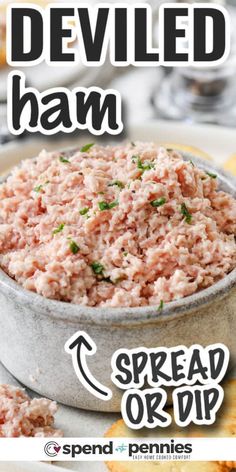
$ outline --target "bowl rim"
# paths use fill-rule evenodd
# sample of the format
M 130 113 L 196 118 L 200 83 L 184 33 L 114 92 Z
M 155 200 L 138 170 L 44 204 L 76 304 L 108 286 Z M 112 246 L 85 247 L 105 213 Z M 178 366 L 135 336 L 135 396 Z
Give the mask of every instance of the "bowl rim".
M 187 313 L 194 312 L 200 308 L 206 307 L 214 302 L 227 296 L 230 291 L 236 286 L 236 267 L 222 279 L 209 287 L 191 295 L 168 303 L 159 312 L 157 307 L 148 305 L 140 307 L 92 307 L 65 302 L 46 298 L 39 294 L 25 289 L 0 268 L 0 289 L 7 297 L 10 300 L 16 299 L 18 303 L 23 303 L 26 307 L 46 316 L 51 318 L 64 320 L 68 322 L 75 323 L 79 322 L 88 324 L 108 326 L 127 325 L 141 325 L 139 324 L 166 322 Z M 205 170 L 212 171 L 218 175 L 221 186 L 236 199 L 236 179 L 231 175 L 214 164 L 210 161 L 206 161 L 188 152 L 181 152 L 185 160 L 190 160 L 199 167 Z M 0 177 L 0 184 L 5 180 L 6 176 Z M 71 148 L 65 152 L 72 152 Z

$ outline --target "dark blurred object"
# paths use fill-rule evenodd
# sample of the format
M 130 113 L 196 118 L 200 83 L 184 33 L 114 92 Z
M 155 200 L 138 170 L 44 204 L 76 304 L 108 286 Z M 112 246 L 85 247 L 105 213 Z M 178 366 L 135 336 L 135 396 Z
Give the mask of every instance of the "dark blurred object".
M 170 74 L 163 73 L 162 81 L 158 88 L 153 95 L 152 100 L 157 115 L 162 118 L 180 120 L 191 122 L 199 122 L 212 123 L 229 126 L 236 126 L 236 84 L 235 80 L 236 68 L 236 0 L 233 6 L 227 5 L 231 20 L 231 50 L 229 58 L 221 66 L 205 68 L 195 67 L 175 67 Z M 215 2 L 224 4 L 227 2 Z
M 231 126 L 236 126 L 236 87 L 235 78 L 236 68 L 229 69 L 223 67 L 216 69 L 202 69 L 202 70 L 191 68 L 174 68 L 170 74 L 163 74 L 162 80 L 157 91 L 155 91 L 153 98 L 153 103 L 158 115 L 168 119 L 173 119 L 196 122 L 216 123 Z

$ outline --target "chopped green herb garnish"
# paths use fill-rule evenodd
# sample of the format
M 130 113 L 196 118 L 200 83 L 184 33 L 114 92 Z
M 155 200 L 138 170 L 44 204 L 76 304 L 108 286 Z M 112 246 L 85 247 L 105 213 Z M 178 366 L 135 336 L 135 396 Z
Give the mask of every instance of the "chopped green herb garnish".
M 57 228 L 53 230 L 53 235 L 54 235 L 61 232 L 64 228 L 65 224 L 60 224 Z
M 165 197 L 161 197 L 161 198 L 154 200 L 150 202 L 153 207 L 159 207 L 165 204 L 166 203 L 166 199 Z
M 61 155 L 59 158 L 60 162 L 63 163 L 70 163 L 70 161 Z
M 93 271 L 96 275 L 102 275 L 105 269 L 103 265 L 99 262 L 93 262 L 91 265 L 91 267 Z
M 109 209 L 113 209 L 115 207 L 119 205 L 118 201 L 114 201 L 109 204 Z
M 217 177 L 217 175 L 213 173 L 209 172 L 206 172 L 207 175 L 214 179 L 218 178 Z
M 137 165 L 138 169 L 143 170 L 143 164 L 140 158 L 138 158 L 137 161 Z
M 128 256 L 128 252 L 126 250 L 124 253 L 123 251 L 123 256 L 126 257 Z
M 79 211 L 80 215 L 84 216 L 85 215 L 88 213 L 89 209 L 88 207 L 85 207 L 83 208 Z
M 43 185 L 38 185 L 40 186 L 37 186 L 32 190 L 37 193 L 41 192 L 42 188 L 43 190 Z
M 154 164 L 149 162 L 145 162 L 144 164 L 138 156 L 137 163 L 137 165 L 138 169 L 139 169 L 144 172 L 144 171 L 149 170 L 153 168 L 154 168 Z
M 75 241 L 70 241 L 69 246 L 71 251 L 74 255 L 77 254 L 80 248 L 79 247 L 76 243 Z
M 109 208 L 109 203 L 108 203 L 104 201 L 100 202 L 98 204 L 100 211 L 108 210 Z
M 167 148 L 167 150 L 166 148 L 167 152 L 172 152 L 174 150 L 171 148 Z
M 105 201 L 102 201 L 98 203 L 98 204 L 100 211 L 103 211 L 112 209 L 117 206 L 118 206 L 118 201 L 114 201 L 110 203 L 109 203 Z
M 123 189 L 125 186 L 121 181 L 117 180 L 114 181 L 108 184 L 109 187 L 113 186 L 117 186 L 121 189 Z
M 161 300 L 157 310 L 160 311 L 164 308 L 164 302 L 165 301 Z
M 91 147 L 94 146 L 94 143 L 90 143 L 85 145 L 79 150 L 82 152 L 88 152 L 86 151 L 90 150 Z
M 185 203 L 184 202 L 181 206 L 181 212 L 182 214 L 185 218 L 186 223 L 190 224 L 192 220 L 192 216 L 187 207 Z
M 96 193 L 99 195 L 104 195 L 105 193 L 106 192 L 101 192 L 103 191 Z

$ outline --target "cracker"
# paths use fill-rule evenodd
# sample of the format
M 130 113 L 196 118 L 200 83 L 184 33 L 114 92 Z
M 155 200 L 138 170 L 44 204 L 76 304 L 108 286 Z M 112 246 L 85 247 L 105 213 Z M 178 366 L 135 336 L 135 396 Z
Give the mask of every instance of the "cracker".
M 230 470 L 232 468 L 235 469 L 236 467 L 236 462 L 232 461 L 228 461 L 224 462 L 220 461 L 218 463 L 222 465 L 222 464 L 227 466 Z
M 224 168 L 228 171 L 235 175 L 236 175 L 236 154 L 232 155 L 224 164 Z
M 223 404 L 217 415 L 217 420 L 215 424 L 211 426 L 204 426 L 190 425 L 185 428 L 180 428 L 173 422 L 168 428 L 144 429 L 137 431 L 128 429 L 123 420 L 119 420 L 110 427 L 105 436 L 107 437 L 138 438 L 185 437 L 236 437 L 236 379 L 230 379 L 223 384 L 225 395 Z M 227 472 L 236 467 L 236 462 L 229 461 L 227 462 L 177 462 L 173 461 L 165 462 L 147 462 L 108 462 L 107 467 L 112 472 Z M 173 411 L 169 409 L 169 413 L 173 415 Z
M 138 462 L 113 462 L 111 461 L 106 463 L 108 469 L 112 472 L 229 472 L 236 465 L 232 462 L 217 462 L 195 461 L 178 461 L 158 462 L 154 461 Z M 143 437 L 157 437 L 157 435 L 153 434 L 152 430 L 144 431 L 145 430 L 138 431 L 130 430 L 125 424 L 123 420 L 119 420 L 113 424 L 107 432 L 106 437 L 136 438 Z M 190 433 L 190 428 L 184 428 L 180 431 L 177 427 L 170 427 L 168 428 L 162 428 L 160 432 L 158 430 L 158 437 L 165 437 L 170 436 L 170 428 L 171 430 L 171 437 L 178 437 L 193 436 L 192 434 L 183 434 L 186 429 Z M 173 433 L 175 429 L 175 435 Z
M 221 464 L 214 462 L 205 462 L 201 461 L 191 462 L 177 462 L 173 461 L 165 462 L 143 462 L 110 462 L 106 463 L 108 469 L 112 472 L 229 472 L 229 468 L 223 464 Z
M 4 48 L 3 46 L 0 50 L 0 67 L 1 67 L 6 64 L 6 54 L 5 45 L 5 41 L 4 43 Z
M 143 429 L 138 431 L 129 430 L 127 426 L 124 425 L 121 419 L 121 423 L 117 422 L 114 433 L 115 432 L 117 436 L 122 437 L 123 432 L 125 437 L 236 437 L 236 379 L 227 380 L 223 385 L 224 391 L 224 400 L 222 405 L 216 416 L 217 416 L 217 420 L 213 425 L 207 426 L 199 426 L 191 423 L 188 427 L 180 429 L 173 421 L 169 427 L 165 428 L 159 428 L 147 430 Z M 173 416 L 173 410 L 171 409 L 166 410 Z M 109 432 L 109 436 L 112 437 L 112 426 Z M 122 432 L 119 436 L 119 428 L 120 428 Z
M 183 144 L 173 143 L 166 143 L 162 145 L 166 148 L 174 149 L 174 150 L 191 153 L 193 155 L 197 157 L 204 158 L 202 159 L 212 160 L 212 157 L 207 153 L 201 149 L 200 149 L 196 147 Z

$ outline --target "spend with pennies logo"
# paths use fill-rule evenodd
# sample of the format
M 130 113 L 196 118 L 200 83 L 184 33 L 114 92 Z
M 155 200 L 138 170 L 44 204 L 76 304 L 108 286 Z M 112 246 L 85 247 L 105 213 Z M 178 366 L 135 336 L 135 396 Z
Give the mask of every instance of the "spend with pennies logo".
M 50 441 L 45 445 L 44 450 L 45 454 L 50 457 L 55 457 L 60 452 L 61 448 L 57 442 L 55 441 Z

